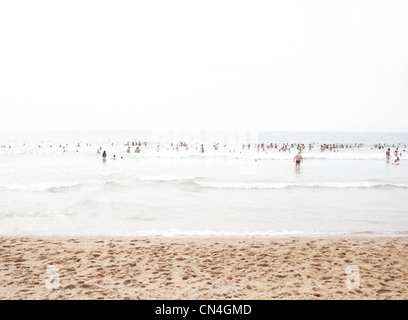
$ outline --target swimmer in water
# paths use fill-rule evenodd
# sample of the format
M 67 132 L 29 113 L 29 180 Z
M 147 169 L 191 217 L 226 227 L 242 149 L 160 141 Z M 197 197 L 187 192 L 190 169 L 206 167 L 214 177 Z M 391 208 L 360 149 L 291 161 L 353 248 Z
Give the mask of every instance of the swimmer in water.
M 294 157 L 293 162 L 294 160 L 295 164 L 296 169 L 300 169 L 300 163 L 303 162 L 303 158 L 300 153 L 300 152 Z
M 390 159 L 390 148 L 388 148 L 388 150 L 386 152 L 386 160 L 389 161 Z
M 391 164 L 395 165 L 399 165 L 399 160 L 400 160 L 398 156 L 396 160 L 395 158 L 395 161 Z

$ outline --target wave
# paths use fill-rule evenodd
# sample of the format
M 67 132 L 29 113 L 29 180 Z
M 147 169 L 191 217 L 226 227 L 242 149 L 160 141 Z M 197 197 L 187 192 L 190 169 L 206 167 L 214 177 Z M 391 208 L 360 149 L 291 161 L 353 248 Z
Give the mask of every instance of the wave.
M 150 182 L 182 182 L 193 181 L 200 178 L 198 178 L 193 176 L 179 176 L 181 177 L 173 176 L 138 176 L 137 179 L 141 181 Z
M 194 183 L 202 187 L 206 188 L 229 189 L 276 189 L 299 188 L 332 188 L 336 189 L 363 188 L 408 188 L 408 184 L 390 183 L 366 182 L 327 182 L 305 183 L 296 183 L 274 182 L 231 182 L 209 181 L 195 181 Z
M 11 184 L 7 185 L 7 184 L 0 185 L 0 190 L 7 191 L 40 191 L 56 192 L 62 190 L 66 190 L 76 188 L 86 184 L 73 182 L 71 183 L 51 183 L 29 184 Z
M 168 184 L 173 183 L 177 185 L 194 186 L 206 188 L 233 189 L 275 189 L 298 188 L 335 188 L 339 189 L 356 188 L 408 188 L 408 184 L 376 181 L 353 181 L 343 182 L 339 181 L 294 183 L 287 182 L 263 181 L 250 181 L 228 180 L 221 180 L 196 176 L 144 176 L 116 174 L 106 174 L 106 176 L 125 181 L 123 177 L 130 178 L 135 183 L 141 182 L 144 183 L 159 183 Z M 129 183 L 120 182 L 116 179 L 116 182 L 106 182 L 105 184 L 115 183 L 118 184 L 129 185 Z
M 252 238 L 294 237 L 342 237 L 346 236 L 359 237 L 408 237 L 408 231 L 361 231 L 357 232 L 349 231 L 312 231 L 290 230 L 256 230 L 252 231 L 246 230 L 237 231 L 223 230 L 204 230 L 192 229 L 188 230 L 184 229 L 160 229 L 136 230 L 132 231 L 126 230 L 97 230 L 93 229 L 77 230 L 64 230 L 60 228 L 56 229 L 40 228 L 33 229 L 28 226 L 21 228 L 15 228 L 11 229 L 0 226 L 0 234 L 11 236 L 49 235 L 66 236 L 92 236 L 133 237 L 165 238 L 174 237 L 185 238 L 192 237 L 196 238 L 205 237 L 235 238 L 244 237 Z M 56 215 L 54 218 L 58 218 Z
M 408 231 L 386 231 L 382 232 L 376 231 L 363 231 L 359 232 L 341 231 L 311 231 L 289 230 L 284 229 L 279 231 L 270 230 L 242 231 L 230 231 L 222 230 L 224 231 L 204 230 L 191 230 L 173 229 L 163 230 L 157 229 L 155 230 L 149 230 L 132 232 L 125 235 L 129 236 L 152 237 L 321 237 L 330 236 L 334 237 L 339 236 L 360 236 L 391 237 L 389 236 L 403 237 L 408 236 Z
M 133 178 L 134 183 L 142 182 L 143 183 L 159 183 L 168 184 L 173 183 L 177 185 L 201 187 L 204 188 L 229 189 L 276 189 L 299 188 L 331 188 L 338 189 L 359 188 L 408 188 L 408 184 L 398 183 L 366 181 L 336 182 L 318 182 L 296 183 L 284 182 L 262 181 L 244 181 L 222 180 L 217 180 L 209 178 L 189 176 L 144 176 L 126 175 L 129 179 L 129 177 Z M 129 186 L 130 184 L 121 183 L 117 181 L 116 184 L 119 185 Z M 105 184 L 113 184 L 116 182 L 107 182 Z M 115 177 L 119 178 L 115 173 Z
M 218 231 L 206 229 L 207 230 L 194 230 L 172 229 L 153 229 L 149 230 L 130 232 L 121 235 L 129 236 L 150 237 L 269 237 L 292 236 L 339 236 L 344 235 L 349 233 L 345 232 L 325 232 L 313 231 L 309 232 L 294 230 L 285 230 L 277 231 L 269 230 L 261 231 L 263 230 L 251 231 L 228 231 L 226 230 Z
M 262 189 L 266 190 L 271 189 L 282 189 L 301 188 L 344 189 L 408 189 L 408 184 L 404 183 L 396 183 L 372 181 L 355 181 L 341 182 L 337 181 L 325 182 L 309 182 L 301 183 L 264 181 L 246 181 L 216 180 L 208 178 L 189 176 L 140 176 L 128 175 L 126 180 L 123 175 L 113 174 L 108 181 L 55 183 L 55 182 L 36 184 L 6 184 L 0 185 L 0 191 L 20 191 L 61 193 L 76 190 L 82 188 L 96 187 L 97 189 L 114 188 L 129 188 L 141 186 L 145 184 L 157 184 L 178 187 L 187 187 L 209 189 Z

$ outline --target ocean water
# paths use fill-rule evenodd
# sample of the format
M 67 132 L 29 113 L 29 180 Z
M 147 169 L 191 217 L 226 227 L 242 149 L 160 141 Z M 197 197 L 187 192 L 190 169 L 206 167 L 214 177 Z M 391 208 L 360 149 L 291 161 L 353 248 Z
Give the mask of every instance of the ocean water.
M 95 235 L 118 236 L 227 236 L 346 235 L 408 236 L 408 133 L 335 133 L 233 132 L 0 132 L 0 169 L 0 235 Z M 295 170 L 292 160 L 297 151 L 293 148 L 285 152 L 279 150 L 283 143 L 303 143 L 307 147 L 302 152 L 304 160 L 300 170 Z M 320 144 L 352 144 L 349 148 L 320 151 Z M 385 160 L 385 149 L 373 148 L 378 143 L 389 145 L 392 153 L 390 163 Z M 135 147 L 130 145 L 131 153 L 126 152 L 128 142 L 141 141 L 141 153 L 134 153 Z M 277 144 L 278 148 L 257 150 L 256 145 L 263 142 Z M 399 145 L 400 165 L 393 165 L 394 151 Z M 99 146 L 109 154 L 104 164 L 101 155 L 96 152 Z M 189 147 L 175 148 L 179 141 L 187 142 Z M 204 153 L 200 153 L 201 143 L 204 147 Z M 213 149 L 218 142 L 218 150 Z

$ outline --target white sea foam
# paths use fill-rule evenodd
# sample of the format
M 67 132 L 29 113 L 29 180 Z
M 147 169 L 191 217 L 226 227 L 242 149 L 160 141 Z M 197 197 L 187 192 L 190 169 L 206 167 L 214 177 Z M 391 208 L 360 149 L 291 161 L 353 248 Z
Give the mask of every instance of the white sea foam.
M 67 189 L 77 187 L 82 185 L 81 183 L 71 182 L 72 183 L 56 182 L 51 182 L 49 183 L 43 183 L 29 184 L 31 183 L 23 184 L 13 184 L 15 183 L 7 184 L 0 184 L 0 190 L 7 191 L 33 191 L 37 192 L 46 191 L 50 191 L 67 188 Z
M 230 182 L 208 181 L 196 181 L 195 183 L 203 187 L 213 188 L 217 188 L 224 189 L 222 188 L 243 189 L 274 189 L 297 188 L 332 188 L 336 189 L 355 188 L 408 188 L 408 184 L 396 183 L 380 183 L 359 181 L 357 182 L 318 182 L 306 183 L 264 182 Z
M 193 176 L 140 176 L 136 178 L 141 181 L 156 182 L 163 182 L 182 181 L 193 181 L 197 178 Z

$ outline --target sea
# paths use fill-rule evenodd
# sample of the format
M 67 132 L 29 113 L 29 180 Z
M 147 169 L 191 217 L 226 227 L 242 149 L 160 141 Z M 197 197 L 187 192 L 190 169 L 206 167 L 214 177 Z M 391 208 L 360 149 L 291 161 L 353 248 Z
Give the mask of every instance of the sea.
M 149 237 L 243 236 L 253 237 L 284 236 L 331 236 L 344 235 L 367 236 L 408 236 L 408 133 L 393 132 L 291 132 L 257 131 L 164 131 L 0 131 L 0 235 L 122 236 Z M 300 169 L 296 169 L 292 159 L 298 153 L 297 144 L 305 144 L 300 154 L 303 158 Z M 398 166 L 394 164 L 396 147 L 400 160 Z M 391 159 L 387 161 L 385 155 L 388 146 L 391 150 Z M 319 149 L 323 144 L 335 146 L 331 149 Z M 104 150 L 107 154 L 106 161 L 101 158 Z M 280 150 L 287 143 L 288 151 Z M 137 145 L 141 151 L 135 154 Z

